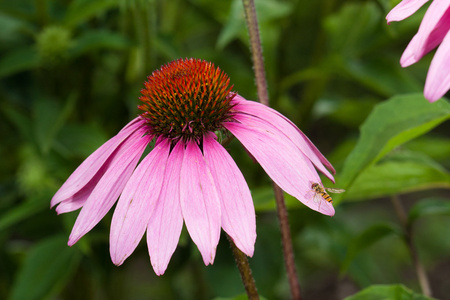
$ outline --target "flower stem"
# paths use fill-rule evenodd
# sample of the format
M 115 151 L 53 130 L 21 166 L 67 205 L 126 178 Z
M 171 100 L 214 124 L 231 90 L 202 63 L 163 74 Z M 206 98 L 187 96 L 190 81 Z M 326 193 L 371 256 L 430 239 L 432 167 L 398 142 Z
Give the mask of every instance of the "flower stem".
M 237 248 L 232 239 L 227 235 L 227 237 L 230 243 L 234 257 L 242 279 L 249 300 L 259 299 L 259 296 L 256 287 L 255 283 L 248 260 L 245 254 Z
M 428 278 L 425 269 L 423 265 L 419 259 L 416 248 L 413 241 L 412 224 L 408 220 L 403 206 L 398 196 L 392 196 L 391 200 L 393 204 L 397 215 L 403 227 L 405 239 L 407 244 L 420 285 L 423 294 L 428 297 L 431 297 L 432 294 Z
M 253 62 L 259 102 L 268 106 L 269 106 L 269 100 L 262 49 L 254 0 L 243 0 L 245 14 L 249 35 Z M 291 292 L 292 299 L 301 299 L 300 287 L 297 275 L 291 238 L 287 211 L 282 191 L 280 187 L 273 182 L 273 186 L 277 207 L 278 216 L 280 224 L 280 229 L 282 237 L 283 251 L 286 269 Z
M 262 104 L 269 105 L 269 101 L 265 71 L 262 50 L 261 41 L 259 32 L 258 23 L 255 6 L 254 0 L 243 0 L 244 9 L 245 13 L 246 21 L 248 28 L 253 62 L 255 75 L 258 94 L 259 100 Z
M 278 217 L 280 225 L 280 229 L 282 237 L 283 253 L 285 260 L 285 265 L 288 278 L 289 284 L 291 291 L 291 295 L 292 299 L 299 300 L 301 299 L 300 287 L 296 270 L 294 255 L 290 232 L 287 210 L 284 199 L 283 192 L 280 187 L 273 183 L 273 187 L 276 201 Z

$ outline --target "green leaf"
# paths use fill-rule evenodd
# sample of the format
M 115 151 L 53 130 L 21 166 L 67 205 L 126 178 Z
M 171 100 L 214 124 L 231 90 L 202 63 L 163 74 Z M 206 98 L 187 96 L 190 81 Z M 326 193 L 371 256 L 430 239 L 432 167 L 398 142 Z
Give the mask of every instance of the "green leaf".
M 341 268 L 341 273 L 345 273 L 349 267 L 351 263 L 358 254 L 378 241 L 392 234 L 402 235 L 402 234 L 400 229 L 390 224 L 382 223 L 371 226 L 355 237 L 348 247 L 348 250 L 344 261 Z
M 12 292 L 9 298 L 11 300 L 20 300 L 25 299 L 30 300 L 47 298 L 58 293 L 61 289 L 71 277 L 75 271 L 81 257 L 79 252 L 75 249 L 67 246 L 67 237 L 57 236 L 42 241 L 33 247 L 29 252 L 20 270 L 17 278 L 12 289 Z
M 2 51 L 13 49 L 19 45 L 22 45 L 25 38 L 23 34 L 25 32 L 33 32 L 34 28 L 34 24 L 29 23 L 28 20 L 8 14 L 7 8 L 3 5 L 0 9 L 0 28 L 2 28 L 2 33 L 0 36 L 0 47 Z M 15 4 L 20 7 L 20 5 Z
M 245 28 L 245 21 L 242 3 L 242 1 L 236 0 L 232 2 L 232 3 L 228 19 L 226 23 L 222 28 L 222 30 L 219 35 L 217 41 L 217 48 L 222 49 L 229 44 L 233 40 L 241 35 L 243 28 Z
M 61 107 L 57 102 L 44 99 L 39 99 L 36 103 L 34 109 L 34 115 L 35 119 L 34 126 L 38 145 L 42 153 L 47 153 L 52 145 L 56 135 L 63 126 L 65 121 L 72 112 L 74 108 L 75 100 L 75 96 L 72 94 L 66 102 L 64 107 Z
M 118 50 L 125 49 L 131 45 L 130 41 L 123 37 L 122 35 L 104 30 L 99 30 L 97 31 L 91 30 L 77 38 L 75 44 L 70 53 L 72 57 L 76 57 L 85 53 L 91 51 L 104 48 L 105 49 L 113 49 Z
M 359 200 L 389 196 L 405 193 L 434 188 L 450 188 L 450 174 L 442 167 L 427 157 L 414 155 L 403 153 L 398 153 L 388 159 L 369 167 L 362 172 L 347 191 L 345 196 L 346 200 Z
M 347 3 L 343 5 L 341 10 L 325 19 L 324 25 L 326 31 L 330 54 L 321 66 L 324 70 L 332 71 L 342 77 L 347 77 L 380 95 L 387 97 L 397 94 L 403 93 L 418 92 L 422 90 L 423 84 L 409 72 L 405 72 L 398 63 L 399 57 L 392 54 L 392 38 L 388 33 L 388 29 L 385 24 L 384 14 L 377 3 L 371 1 L 360 3 Z
M 450 139 L 446 136 L 436 136 L 426 135 L 418 138 L 407 143 L 404 147 L 410 150 L 424 153 L 429 156 L 429 157 L 446 165 L 450 165 Z
M 324 25 L 328 40 L 328 44 L 332 53 L 338 52 L 338 57 L 355 57 L 362 56 L 363 53 L 373 50 L 374 46 L 377 46 L 385 37 L 382 30 L 382 24 L 380 21 L 384 19 L 381 11 L 375 2 L 351 3 L 345 3 L 339 11 L 325 19 Z
M 10 121 L 17 129 L 19 131 L 22 138 L 31 143 L 34 142 L 34 137 L 30 128 L 32 128 L 30 119 L 24 112 L 9 105 L 5 103 L 0 107 L 6 116 Z
M 344 298 L 346 300 L 430 300 L 435 299 L 419 294 L 415 293 L 409 289 L 402 285 L 398 284 L 394 285 L 373 285 L 363 290 L 352 296 Z
M 434 103 L 430 103 L 420 94 L 412 94 L 394 97 L 376 106 L 360 129 L 360 137 L 355 147 L 346 160 L 340 177 L 338 180 L 340 186 L 346 189 L 350 186 L 360 173 L 377 162 L 384 156 L 396 147 L 410 140 L 427 132 L 441 123 L 450 118 L 450 104 L 444 99 L 438 101 Z M 336 195 L 335 200 L 339 200 L 342 196 Z
M 409 212 L 408 218 L 409 224 L 420 218 L 428 216 L 443 215 L 450 215 L 450 202 L 448 199 L 436 198 L 428 198 L 416 203 L 412 207 Z
M 0 231 L 3 231 L 27 218 L 44 210 L 45 209 L 49 209 L 49 203 L 48 199 L 37 198 L 33 198 L 14 207 L 8 210 L 7 212 L 0 216 Z
M 354 80 L 377 93 L 387 97 L 397 94 L 415 92 L 420 92 L 422 88 L 422 84 L 408 73 L 403 70 L 398 62 L 398 58 L 394 58 L 383 56 L 372 57 L 366 58 L 362 61 L 358 59 L 351 59 L 344 61 L 342 67 L 344 72 L 348 74 Z
M 29 70 L 37 67 L 39 63 L 39 59 L 37 51 L 34 47 L 29 47 L 27 48 L 23 48 L 15 49 L 8 53 L 4 54 L 0 60 L 0 78 L 13 75 L 19 72 Z
M 118 0 L 98 0 L 94 1 L 86 0 L 78 0 L 76 1 L 72 1 L 69 7 L 64 21 L 65 25 L 69 27 L 73 27 L 90 19 L 118 5 Z

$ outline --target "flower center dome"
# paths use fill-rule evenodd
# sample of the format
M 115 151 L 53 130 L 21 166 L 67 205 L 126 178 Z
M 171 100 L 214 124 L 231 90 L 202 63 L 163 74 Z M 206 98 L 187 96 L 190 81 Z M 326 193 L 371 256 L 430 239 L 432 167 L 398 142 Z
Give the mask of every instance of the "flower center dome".
M 227 75 L 212 63 L 203 60 L 190 58 L 173 61 L 153 72 L 145 83 L 145 88 L 141 90 L 142 96 L 139 98 L 143 103 L 137 107 L 144 112 L 141 114 L 151 129 L 151 134 L 177 140 L 181 138 L 185 140 L 192 139 L 199 140 L 204 133 L 221 129 L 221 123 L 231 117 L 230 110 L 232 106 L 230 102 L 235 94 L 231 92 L 232 86 Z

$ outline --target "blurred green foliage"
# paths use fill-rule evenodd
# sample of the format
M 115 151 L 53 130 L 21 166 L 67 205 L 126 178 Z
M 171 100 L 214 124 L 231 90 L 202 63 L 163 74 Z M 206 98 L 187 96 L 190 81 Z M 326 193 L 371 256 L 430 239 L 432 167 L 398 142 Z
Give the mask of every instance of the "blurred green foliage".
M 221 239 L 214 265 L 205 267 L 195 246 L 185 232 L 165 274 L 161 277 L 154 276 L 144 244 L 120 267 L 114 267 L 109 258 L 108 245 L 110 214 L 71 249 L 65 244 L 78 212 L 57 216 L 49 207 L 51 197 L 75 168 L 91 153 L 137 114 L 139 92 L 147 75 L 167 62 L 180 57 L 195 57 L 212 61 L 229 75 L 237 91 L 246 98 L 257 100 L 242 1 L 172 0 L 16 0 L 0 2 L 0 195 L 0 299 L 245 299 L 243 288 L 226 239 Z M 450 299 L 450 219 L 449 196 L 450 178 L 449 103 L 445 99 L 431 105 L 421 95 L 430 55 L 412 67 L 402 69 L 398 62 L 403 50 L 418 28 L 424 9 L 403 22 L 387 25 L 383 16 L 399 1 L 256 0 L 265 58 L 271 105 L 296 123 L 337 168 L 337 185 L 349 191 L 335 197 L 336 215 L 332 219 L 306 209 L 295 199 L 286 194 L 298 270 L 305 299 L 423 299 L 406 241 L 406 232 L 413 233 L 413 240 L 430 280 L 434 296 L 440 299 Z M 257 238 L 255 255 L 250 261 L 260 294 L 267 299 L 288 299 L 289 291 L 282 259 L 279 233 L 270 181 L 235 140 L 228 147 L 250 186 L 257 211 Z M 400 197 L 407 212 L 406 224 L 402 224 L 387 197 Z

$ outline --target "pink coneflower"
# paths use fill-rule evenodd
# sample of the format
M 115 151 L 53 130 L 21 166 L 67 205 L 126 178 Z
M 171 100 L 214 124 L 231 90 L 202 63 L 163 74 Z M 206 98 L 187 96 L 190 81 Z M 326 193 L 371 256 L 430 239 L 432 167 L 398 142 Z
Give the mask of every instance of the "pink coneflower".
M 425 97 L 431 102 L 438 100 L 450 89 L 450 36 L 449 32 L 450 28 L 450 0 L 434 0 L 427 9 L 418 31 L 405 50 L 400 61 L 402 67 L 407 67 L 417 62 L 426 54 L 438 46 L 439 46 L 433 58 L 428 72 L 424 90 Z M 404 0 L 390 11 L 386 18 L 388 23 L 394 21 L 400 21 L 410 16 L 418 10 L 422 6 L 429 0 Z
M 196 59 L 179 59 L 168 64 L 150 75 L 140 98 L 143 103 L 139 107 L 143 112 L 91 155 L 79 166 L 53 197 L 51 206 L 57 205 L 56 212 L 63 213 L 82 208 L 70 235 L 68 244 L 73 245 L 99 222 L 119 198 L 112 220 L 110 235 L 110 252 L 112 261 L 119 266 L 134 251 L 146 231 L 148 249 L 152 265 L 157 276 L 163 274 L 177 245 L 184 221 L 191 238 L 197 246 L 206 265 L 213 263 L 221 227 L 231 237 L 238 248 L 249 256 L 253 255 L 256 236 L 254 209 L 250 192 L 242 174 L 229 154 L 217 140 L 217 133 L 227 134 L 228 130 L 240 141 L 279 186 L 311 208 L 327 215 L 335 214 L 332 205 L 326 201 L 313 201 L 314 195 L 312 184 L 321 182 L 315 167 L 333 181 L 332 176 L 326 167 L 334 172 L 333 168 L 303 133 L 290 121 L 274 110 L 261 104 L 247 100 L 232 92 L 228 76 L 211 63 Z M 153 139 L 156 144 L 149 154 L 136 166 L 144 150 Z

